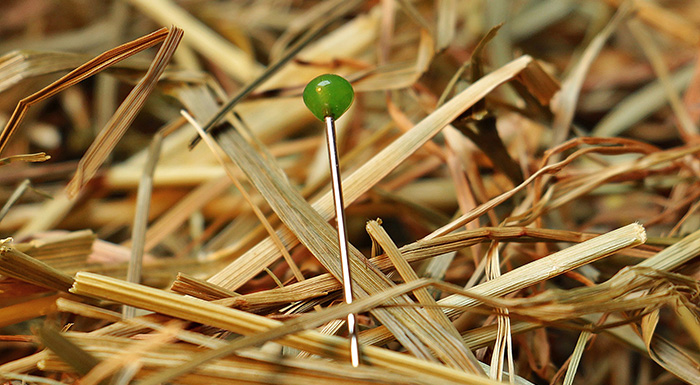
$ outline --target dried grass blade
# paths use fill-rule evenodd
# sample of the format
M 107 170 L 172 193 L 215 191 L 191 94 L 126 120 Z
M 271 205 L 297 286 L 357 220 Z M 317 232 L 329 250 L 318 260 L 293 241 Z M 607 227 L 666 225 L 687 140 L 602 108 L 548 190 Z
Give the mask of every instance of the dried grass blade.
M 500 296 L 548 279 L 605 257 L 623 249 L 643 244 L 646 240 L 646 232 L 642 226 L 634 223 L 607 233 L 598 237 L 570 247 L 510 271 L 497 278 L 474 287 L 468 291 L 481 295 L 489 295 Z M 449 306 L 474 306 L 479 302 L 455 295 L 444 298 L 439 304 Z M 454 312 L 448 309 L 447 313 L 452 316 Z
M 50 314 L 56 311 L 55 301 L 60 298 L 59 295 L 53 295 L 22 302 L 17 304 L 3 307 L 0 313 L 0 328 L 16 324 L 20 322 L 27 321 L 32 319 Z
M 183 36 L 183 31 L 176 27 L 172 27 L 148 70 L 144 76 L 125 99 L 107 124 L 100 132 L 81 159 L 75 175 L 66 188 L 67 195 L 74 197 L 80 190 L 93 176 L 97 170 L 111 152 L 135 118 L 137 113 L 141 110 L 151 92 L 155 89 L 158 79 L 165 69 Z
M 37 363 L 41 360 L 45 358 L 49 355 L 49 350 L 44 350 L 39 352 L 17 360 L 9 362 L 0 366 L 0 377 L 4 373 L 21 373 L 33 371 L 37 369 Z
M 55 300 L 55 306 L 58 311 L 63 312 L 71 313 L 89 318 L 105 320 L 112 322 L 117 322 L 123 320 L 119 313 L 96 307 L 97 306 L 92 306 L 79 302 L 72 301 L 64 298 L 59 298 Z
M 0 58 L 0 92 L 5 91 L 25 79 L 66 70 L 73 69 L 81 65 L 85 61 L 82 55 L 78 55 L 66 53 L 48 52 L 39 52 L 23 50 L 9 52 Z
M 455 0 L 438 0 L 437 5 L 436 30 L 436 50 L 441 51 L 450 45 L 455 35 L 456 31 L 457 13 Z
M 78 268 L 84 268 L 87 261 L 88 256 L 91 252 L 96 236 L 91 230 L 81 230 L 69 233 L 37 238 L 25 243 L 18 243 L 14 245 L 14 248 L 39 260 L 44 262 L 57 269 L 65 271 Z
M 463 339 L 465 343 L 470 349 L 475 350 L 491 345 L 496 340 L 499 326 L 500 325 L 494 324 L 489 325 L 464 331 L 462 334 Z M 542 324 L 515 320 L 511 322 L 510 330 L 511 334 L 517 334 L 543 327 Z
M 700 255 L 700 229 L 690 234 L 674 244 L 658 253 L 652 257 L 640 262 L 637 266 L 643 268 L 648 268 L 666 272 L 670 272 Z M 620 274 L 614 276 L 611 280 L 625 279 L 627 275 L 624 271 Z
M 512 374 L 515 369 L 513 362 L 512 347 L 511 325 L 508 308 L 499 308 L 497 311 L 497 333 L 492 355 L 489 377 L 502 382 L 504 371 L 504 357 L 507 353 L 509 370 Z M 491 243 L 486 255 L 487 260 L 486 270 L 486 274 L 489 280 L 495 279 L 501 276 L 500 264 L 501 262 L 498 248 L 499 244 L 497 241 Z M 514 377 L 510 375 L 511 383 L 513 382 Z
M 604 137 L 612 137 L 617 136 L 632 126 L 666 105 L 665 90 L 660 81 L 650 83 L 650 84 L 635 92 L 618 103 L 602 118 L 598 122 L 592 131 L 591 136 Z M 695 65 L 693 64 L 679 69 L 671 75 L 669 80 L 675 92 L 682 92 L 689 84 L 692 78 Z
M 42 152 L 41 153 L 27 154 L 23 154 L 0 158 L 0 166 L 11 163 L 20 161 L 23 162 L 42 162 L 47 160 L 51 158 L 50 156 Z
M 13 192 L 8 199 L 6 203 L 5 203 L 0 211 L 0 222 L 2 220 L 10 209 L 19 199 L 29 187 L 31 183 L 29 179 L 25 179 Z
M 584 351 L 587 343 L 591 335 L 590 331 L 584 330 L 579 336 L 575 347 L 569 362 L 567 370 L 564 378 L 563 385 L 573 385 L 574 378 L 579 366 L 580 361 Z
M 697 361 L 697 356 L 655 333 L 659 318 L 659 311 L 658 309 L 644 316 L 641 325 L 641 333 L 650 356 L 654 361 L 665 369 L 687 382 L 691 384 L 697 384 L 700 377 L 700 362 Z
M 131 256 L 129 262 L 127 276 L 127 281 L 138 283 L 141 281 L 143 258 L 150 207 L 150 203 L 152 198 L 153 177 L 158 161 L 163 137 L 161 133 L 155 133 L 148 151 L 148 156 L 138 188 L 136 202 L 136 211 L 133 224 L 132 233 L 132 241 Z M 131 307 L 125 306 L 122 313 L 125 318 L 133 318 L 135 314 L 135 309 Z
M 171 290 L 178 293 L 189 295 L 202 299 L 212 301 L 233 297 L 239 297 L 240 295 L 232 291 L 227 290 L 200 279 L 188 275 L 183 273 L 178 273 L 177 277 L 171 286 Z M 264 293 L 267 291 L 263 291 L 260 293 Z
M 116 63 L 157 44 L 165 39 L 168 33 L 167 29 L 163 28 L 150 34 L 105 52 L 72 71 L 50 85 L 35 93 L 21 100 L 13 112 L 4 129 L 0 134 L 0 155 L 19 124 L 31 105 L 50 97 L 75 84 L 95 74 Z
M 7 239 L 0 242 L 0 273 L 12 277 L 35 284 L 36 285 L 54 290 L 67 292 L 73 283 L 73 278 L 32 257 L 17 250 L 8 244 L 11 240 Z
M 64 337 L 60 332 L 49 327 L 42 327 L 37 329 L 37 335 L 44 345 L 60 357 L 64 361 L 73 367 L 80 374 L 86 374 L 100 363 L 96 358 Z
M 690 336 L 694 341 L 697 348 L 700 348 L 700 326 L 697 315 L 693 312 L 688 304 L 684 303 L 679 303 L 675 310 L 677 312 L 679 319 Z
M 221 298 L 218 303 L 243 310 L 253 312 L 257 312 L 272 306 L 306 300 L 326 295 L 332 291 L 341 289 L 340 283 L 335 277 L 330 274 L 325 274 L 310 278 L 302 282 L 296 283 L 283 287 L 242 295 L 235 298 Z

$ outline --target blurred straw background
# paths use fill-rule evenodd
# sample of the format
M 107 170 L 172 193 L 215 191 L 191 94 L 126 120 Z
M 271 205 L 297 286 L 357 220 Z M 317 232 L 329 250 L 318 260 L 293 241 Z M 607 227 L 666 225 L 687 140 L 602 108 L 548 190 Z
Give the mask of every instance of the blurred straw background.
M 499 384 L 700 384 L 700 130 L 700 1 L 692 0 L 441 0 L 213 1 L 191 0 L 25 0 L 0 3 L 0 254 L 0 377 L 6 384 L 160 384 Z M 353 107 L 337 122 L 356 302 L 342 304 L 338 250 L 323 129 L 300 99 L 306 82 L 324 72 L 344 75 L 357 90 Z M 350 367 L 344 318 L 350 311 L 359 313 L 363 363 L 359 368 Z

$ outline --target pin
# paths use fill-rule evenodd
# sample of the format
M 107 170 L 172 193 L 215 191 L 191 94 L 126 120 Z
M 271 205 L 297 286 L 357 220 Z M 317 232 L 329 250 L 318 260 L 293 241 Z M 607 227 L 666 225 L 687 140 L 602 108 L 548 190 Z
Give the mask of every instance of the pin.
M 347 233 L 345 222 L 344 208 L 336 137 L 335 122 L 352 104 L 354 93 L 353 89 L 349 82 L 342 77 L 332 74 L 327 74 L 317 77 L 308 83 L 303 92 L 303 100 L 309 110 L 320 120 L 325 122 L 327 143 L 330 164 L 331 180 L 337 222 L 344 294 L 345 302 L 349 304 L 353 302 L 353 292 L 348 247 Z M 348 332 L 351 344 L 350 349 L 351 362 L 354 367 L 358 367 L 360 362 L 360 350 L 356 327 L 357 327 L 356 314 L 348 313 L 347 318 Z

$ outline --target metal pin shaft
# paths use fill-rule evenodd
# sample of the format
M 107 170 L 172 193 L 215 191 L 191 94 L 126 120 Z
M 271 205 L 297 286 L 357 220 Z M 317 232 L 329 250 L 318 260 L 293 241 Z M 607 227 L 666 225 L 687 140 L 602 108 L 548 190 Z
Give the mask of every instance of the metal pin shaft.
M 345 302 L 349 304 L 353 302 L 353 294 L 348 245 L 344 208 L 337 143 L 334 119 L 329 116 L 325 117 L 327 144 L 329 157 L 331 176 L 331 180 L 338 231 L 338 236 L 341 264 L 344 294 Z M 347 322 L 348 332 L 350 339 L 350 348 L 351 362 L 354 367 L 358 367 L 360 362 L 360 350 L 356 327 L 357 327 L 356 315 L 350 312 L 347 316 Z

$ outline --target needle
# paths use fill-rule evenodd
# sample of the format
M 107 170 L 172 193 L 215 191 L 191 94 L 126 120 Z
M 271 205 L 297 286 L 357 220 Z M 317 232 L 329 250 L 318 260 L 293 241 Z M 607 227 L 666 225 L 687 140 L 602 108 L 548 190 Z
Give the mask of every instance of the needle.
M 345 302 L 349 304 L 353 302 L 353 294 L 346 225 L 337 144 L 335 125 L 335 119 L 341 116 L 350 106 L 354 96 L 354 92 L 349 82 L 340 76 L 329 74 L 314 78 L 306 87 L 303 94 L 304 101 L 308 108 L 316 117 L 325 122 L 327 143 L 331 175 L 331 180 L 337 223 L 342 276 Z M 347 319 L 348 334 L 350 338 L 350 350 L 351 362 L 354 367 L 358 367 L 360 363 L 360 349 L 357 334 L 357 322 L 355 313 L 348 313 Z

